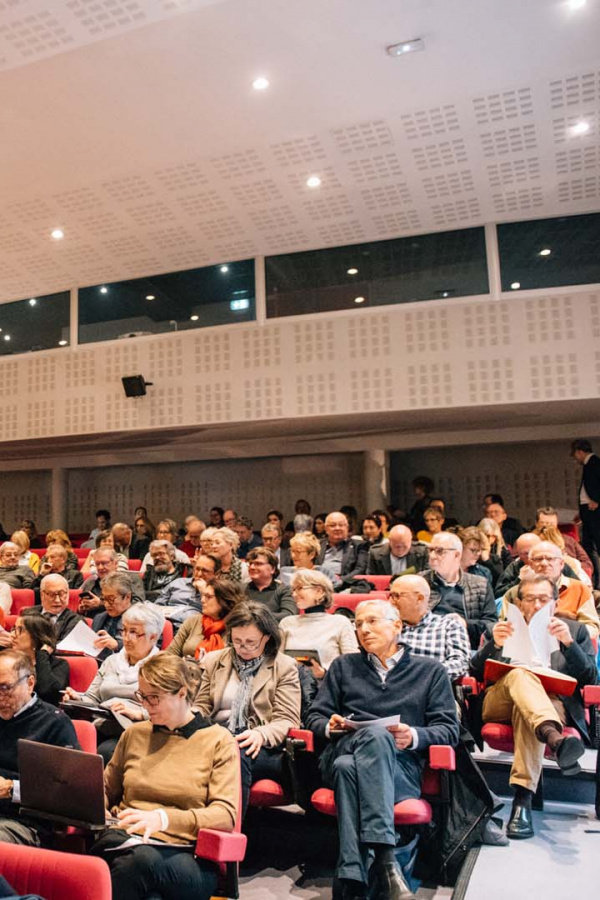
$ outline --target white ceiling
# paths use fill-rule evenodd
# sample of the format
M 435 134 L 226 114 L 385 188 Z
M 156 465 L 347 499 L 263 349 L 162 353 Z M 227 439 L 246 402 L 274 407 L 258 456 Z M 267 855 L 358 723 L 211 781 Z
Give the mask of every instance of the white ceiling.
M 591 0 L 577 13 L 563 0 L 0 0 L 0 301 L 241 258 L 480 224 L 591 211 L 600 209 L 600 0 Z M 385 54 L 386 45 L 419 36 L 425 39 L 425 52 L 394 59 Z M 250 87 L 257 74 L 269 77 L 272 87 L 258 94 Z M 568 128 L 583 118 L 591 124 L 587 135 L 572 137 Z M 322 177 L 322 188 L 312 192 L 304 183 L 311 173 Z M 66 239 L 53 243 L 48 233 L 59 225 Z

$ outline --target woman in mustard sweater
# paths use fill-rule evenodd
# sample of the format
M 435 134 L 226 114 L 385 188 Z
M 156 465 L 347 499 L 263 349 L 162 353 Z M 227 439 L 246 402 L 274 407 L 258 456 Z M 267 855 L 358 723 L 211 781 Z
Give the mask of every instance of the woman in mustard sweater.
M 199 829 L 207 828 L 229 831 L 235 826 L 239 801 L 239 757 L 234 737 L 224 728 L 190 709 L 198 681 L 187 662 L 162 652 L 148 661 L 140 669 L 138 699 L 147 711 L 150 721 L 134 724 L 123 733 L 105 773 L 105 790 L 109 814 L 119 821 L 101 835 L 91 852 L 105 859 L 111 870 L 113 900 L 139 900 L 157 894 L 167 900 L 208 900 L 216 889 L 217 871 L 215 864 L 195 858 L 193 852 Z M 121 851 L 118 847 L 134 835 L 141 841 Z M 148 837 L 161 844 L 147 844 Z

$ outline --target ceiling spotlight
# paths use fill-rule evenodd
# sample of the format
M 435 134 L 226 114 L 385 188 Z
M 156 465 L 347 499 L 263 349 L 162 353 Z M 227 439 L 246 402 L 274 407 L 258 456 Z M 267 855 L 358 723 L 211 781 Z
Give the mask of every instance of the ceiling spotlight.
M 67 341 L 67 340 L 62 339 L 64 340 L 60 340 L 58 343 L 59 346 L 66 346 L 68 342 Z
M 416 38 L 410 40 L 395 44 L 386 47 L 386 53 L 392 57 L 396 57 L 415 52 L 424 51 L 425 47 L 424 40 L 420 38 Z
M 155 295 L 149 294 L 150 295 L 146 295 L 145 299 L 148 301 L 156 300 Z
M 35 307 L 37 303 L 37 299 L 35 298 L 31 298 L 29 301 L 29 305 L 33 307 L 34 305 Z
M 574 125 L 571 129 L 571 134 L 574 136 L 580 136 L 587 133 L 590 129 L 590 124 L 586 121 L 580 121 Z
M 269 80 L 265 77 L 260 76 L 256 78 L 252 83 L 253 89 L 257 91 L 262 91 L 267 89 L 270 84 Z
M 542 257 L 546 257 L 551 255 L 551 249 L 547 248 L 545 248 L 540 251 L 538 255 Z
M 224 265 L 220 266 L 220 272 L 222 273 L 226 273 L 229 271 L 229 267 L 227 265 Z
M 321 184 L 321 178 L 317 175 L 313 175 L 308 178 L 306 182 L 306 186 L 313 189 L 318 188 Z
M 102 286 L 99 290 L 101 294 L 105 294 L 108 293 L 108 289 L 106 286 Z
M 11 336 L 9 334 L 5 334 L 4 336 L 4 340 L 6 341 L 10 341 L 11 340 Z
M 514 282 L 512 282 L 510 286 L 512 290 L 516 290 L 520 289 L 521 285 L 520 282 L 516 281 Z
M 197 321 L 199 320 L 199 316 L 195 314 L 193 315 L 191 315 L 190 318 L 191 321 Z
M 365 297 L 361 296 L 354 298 L 354 302 L 357 304 L 360 304 L 365 302 Z
M 51 237 L 55 240 L 60 240 L 64 238 L 64 232 L 61 228 L 56 228 L 51 231 Z
M 448 291 L 443 291 L 442 293 L 442 297 L 445 298 L 447 298 L 449 295 Z
M 347 270 L 347 274 L 352 276 L 358 274 L 358 269 L 356 268 L 350 268 Z

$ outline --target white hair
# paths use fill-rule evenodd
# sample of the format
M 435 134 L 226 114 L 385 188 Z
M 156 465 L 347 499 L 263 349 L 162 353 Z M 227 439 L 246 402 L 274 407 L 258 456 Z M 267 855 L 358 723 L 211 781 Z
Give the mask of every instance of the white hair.
M 122 623 L 138 623 L 143 625 L 145 633 L 148 638 L 155 634 L 157 641 L 162 633 L 164 626 L 165 618 L 161 609 L 153 604 L 144 602 L 132 604 L 123 614 L 122 619 Z
M 357 615 L 363 609 L 368 606 L 375 606 L 382 614 L 383 618 L 391 622 L 396 622 L 399 617 L 398 611 L 391 603 L 386 600 L 373 598 L 362 601 L 356 606 L 355 615 Z

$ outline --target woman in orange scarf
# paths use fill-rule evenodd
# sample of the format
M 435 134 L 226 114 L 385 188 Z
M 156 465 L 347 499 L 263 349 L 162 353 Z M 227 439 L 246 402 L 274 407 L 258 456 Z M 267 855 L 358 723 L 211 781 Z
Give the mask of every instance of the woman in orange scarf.
M 185 620 L 165 652 L 182 657 L 201 659 L 205 653 L 224 648 L 225 618 L 238 602 L 246 599 L 241 585 L 225 580 L 207 583 L 202 592 L 202 613 Z

